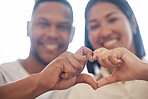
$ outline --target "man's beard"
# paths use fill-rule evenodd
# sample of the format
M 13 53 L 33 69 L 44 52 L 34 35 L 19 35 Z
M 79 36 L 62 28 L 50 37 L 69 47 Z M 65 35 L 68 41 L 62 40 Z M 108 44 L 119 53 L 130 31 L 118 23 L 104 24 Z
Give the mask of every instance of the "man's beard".
M 34 51 L 33 49 L 33 55 L 42 65 L 46 66 L 50 63 L 48 63 L 41 59 L 41 58 L 35 49 Z

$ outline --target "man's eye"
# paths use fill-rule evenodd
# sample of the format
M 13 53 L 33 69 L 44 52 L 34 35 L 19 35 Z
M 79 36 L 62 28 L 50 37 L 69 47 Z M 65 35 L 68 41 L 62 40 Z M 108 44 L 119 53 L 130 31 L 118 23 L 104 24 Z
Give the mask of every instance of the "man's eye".
M 47 23 L 41 22 L 39 23 L 38 24 L 38 25 L 43 26 L 49 26 L 49 24 Z
M 58 30 L 59 29 L 63 31 L 70 31 L 70 27 L 66 26 L 58 26 Z

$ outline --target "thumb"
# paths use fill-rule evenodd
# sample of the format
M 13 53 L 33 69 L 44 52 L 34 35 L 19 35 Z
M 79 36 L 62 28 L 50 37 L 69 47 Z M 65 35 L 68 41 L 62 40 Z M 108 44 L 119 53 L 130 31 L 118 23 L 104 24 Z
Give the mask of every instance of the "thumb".
M 82 74 L 78 75 L 76 80 L 76 84 L 79 83 L 86 83 L 89 84 L 95 91 L 97 88 L 97 83 L 93 77 L 87 74 Z
M 109 76 L 101 79 L 98 83 L 98 88 L 102 87 L 102 86 L 116 82 L 117 82 L 117 78 L 116 80 L 112 75 L 109 75 Z

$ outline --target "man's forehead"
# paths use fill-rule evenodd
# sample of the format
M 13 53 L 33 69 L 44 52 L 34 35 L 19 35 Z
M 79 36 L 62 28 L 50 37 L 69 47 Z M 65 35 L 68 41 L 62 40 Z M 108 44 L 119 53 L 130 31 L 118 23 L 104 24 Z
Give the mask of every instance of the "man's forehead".
M 69 16 L 67 17 L 71 16 L 72 18 L 72 13 L 69 7 L 59 2 L 44 2 L 40 4 L 34 13 L 36 13 L 40 14 L 38 13 L 43 14 L 53 14 L 57 13 L 57 16 L 59 14 L 60 15 Z
M 71 10 L 69 6 L 65 5 L 64 3 L 52 1 L 46 1 L 39 3 L 38 6 L 36 6 L 35 10 L 43 8 L 41 9 L 46 8 L 50 9 L 49 8 L 51 9 L 53 8 L 62 9 L 66 9 L 70 11 Z
M 35 11 L 36 13 L 36 10 L 41 10 L 41 9 L 43 10 L 39 12 L 44 12 L 43 11 L 50 8 L 52 10 L 48 12 L 53 13 L 53 11 L 58 12 L 55 10 L 58 10 L 65 14 L 65 16 L 69 16 L 68 17 L 70 16 L 70 21 L 71 19 L 73 23 L 73 11 L 71 6 L 68 1 L 64 0 L 35 0 L 35 3 L 32 14 L 32 19 L 34 16 L 33 17 Z M 57 9 L 52 9 L 55 7 Z M 42 13 L 38 13 L 40 14 Z
M 36 10 L 33 15 L 33 19 L 37 20 L 44 19 L 45 19 L 51 22 L 51 21 L 56 22 L 65 22 L 72 23 L 72 17 L 71 10 L 65 5 L 61 3 L 55 2 L 48 2 L 40 4 Z

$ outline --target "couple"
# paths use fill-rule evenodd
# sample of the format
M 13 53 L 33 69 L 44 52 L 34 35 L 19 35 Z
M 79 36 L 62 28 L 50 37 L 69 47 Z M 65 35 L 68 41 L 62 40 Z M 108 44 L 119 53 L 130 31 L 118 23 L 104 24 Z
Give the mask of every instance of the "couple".
M 98 89 L 96 88 L 103 85 L 112 82 L 104 79 L 102 82 L 98 83 L 90 76 L 86 74 L 81 74 L 84 67 L 87 61 L 88 72 L 89 72 L 95 75 L 94 78 L 98 81 L 103 78 L 108 76 L 110 74 L 114 73 L 113 68 L 116 64 L 111 64 L 113 60 L 107 58 L 116 55 L 115 59 L 117 59 L 117 65 L 123 64 L 127 58 L 122 57 L 123 54 L 128 53 L 134 60 L 135 58 L 134 54 L 138 57 L 137 60 L 139 61 L 144 60 L 145 53 L 142 41 L 139 30 L 139 28 L 132 10 L 128 4 L 126 0 L 90 0 L 86 6 L 85 15 L 85 47 L 80 48 L 76 53 L 65 52 L 67 49 L 69 44 L 72 40 L 73 33 L 71 32 L 73 28 L 72 24 L 73 22 L 73 12 L 70 4 L 65 0 L 38 0 L 35 4 L 32 14 L 32 18 L 30 22 L 28 22 L 27 34 L 30 38 L 31 44 L 30 53 L 27 59 L 21 59 L 11 63 L 2 64 L 0 67 L 0 84 L 5 84 L 11 82 L 8 86 L 2 86 L 2 89 L 0 91 L 0 97 L 7 93 L 6 97 L 26 99 L 32 98 L 43 99 L 63 99 L 79 99 L 90 98 L 94 99 L 98 98 L 109 99 L 107 98 L 119 99 L 119 97 L 129 99 L 133 98 L 134 99 L 147 99 L 148 95 L 146 93 L 148 90 L 148 83 L 144 81 L 138 81 L 136 80 L 128 82 L 123 81 L 118 83 L 111 84 Z M 93 87 L 96 91 L 84 84 L 77 85 L 69 89 L 66 89 L 78 83 L 83 83 L 87 83 Z M 129 75 L 133 74 L 132 77 L 135 77 L 133 73 L 137 70 L 133 69 Z M 100 73 L 94 72 L 98 69 Z M 121 79 L 117 79 L 113 81 L 123 80 Z M 111 55 L 112 51 L 116 54 Z M 116 47 L 124 47 L 119 49 Z M 121 56 L 117 55 L 121 52 Z M 84 57 L 86 54 L 87 58 Z M 15 89 L 17 91 L 12 91 Z M 110 65 L 110 67 L 106 66 Z M 104 68 L 104 66 L 108 68 Z M 67 90 L 60 90 L 65 89 Z

